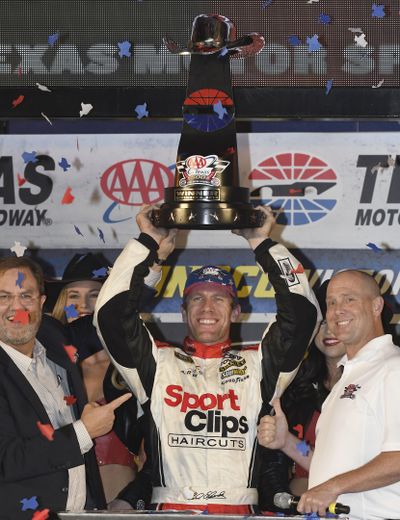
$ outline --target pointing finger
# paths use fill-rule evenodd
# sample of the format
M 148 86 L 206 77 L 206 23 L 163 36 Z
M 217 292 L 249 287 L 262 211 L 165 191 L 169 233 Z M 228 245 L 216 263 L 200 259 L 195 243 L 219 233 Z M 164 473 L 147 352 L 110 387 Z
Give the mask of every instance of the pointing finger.
M 107 406 L 108 406 L 113 410 L 117 409 L 121 405 L 132 397 L 132 393 L 129 393 L 129 392 L 115 399 L 106 405 Z

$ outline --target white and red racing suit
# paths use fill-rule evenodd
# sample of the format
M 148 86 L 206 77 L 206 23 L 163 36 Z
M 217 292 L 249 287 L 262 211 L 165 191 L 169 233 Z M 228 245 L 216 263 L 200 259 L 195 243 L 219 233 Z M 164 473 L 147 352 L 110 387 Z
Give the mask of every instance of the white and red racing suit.
M 319 315 L 318 305 L 303 270 L 297 261 L 285 247 L 267 239 L 255 249 L 256 261 L 267 274 L 276 292 L 277 312 L 276 320 L 271 323 L 259 344 L 251 347 L 231 348 L 230 342 L 207 346 L 186 338 L 182 346 L 156 342 L 139 316 L 138 305 L 144 277 L 156 254 L 157 244 L 151 237 L 142 233 L 138 240 L 131 240 L 116 261 L 98 297 L 95 314 L 95 322 L 100 337 L 113 362 L 130 387 L 149 417 L 153 479 L 152 501 L 158 508 L 189 509 L 206 509 L 210 512 L 243 514 L 252 512 L 251 506 L 257 505 L 256 429 L 262 403 L 268 403 L 289 375 L 294 373 L 315 331 Z

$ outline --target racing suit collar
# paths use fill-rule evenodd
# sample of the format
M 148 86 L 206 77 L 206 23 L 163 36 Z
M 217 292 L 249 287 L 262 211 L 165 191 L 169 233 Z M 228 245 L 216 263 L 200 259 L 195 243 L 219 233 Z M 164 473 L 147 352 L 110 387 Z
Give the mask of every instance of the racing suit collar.
M 202 343 L 196 341 L 188 336 L 184 338 L 184 343 L 183 347 L 186 353 L 192 355 L 203 358 L 219 358 L 223 356 L 231 347 L 231 340 L 229 339 L 223 342 L 218 343 L 211 345 L 206 345 Z

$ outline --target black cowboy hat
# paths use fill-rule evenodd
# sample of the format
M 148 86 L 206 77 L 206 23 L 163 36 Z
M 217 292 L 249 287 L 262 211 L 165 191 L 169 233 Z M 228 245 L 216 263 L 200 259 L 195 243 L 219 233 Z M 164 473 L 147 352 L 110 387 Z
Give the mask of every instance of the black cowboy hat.
M 265 42 L 263 36 L 257 33 L 251 33 L 238 39 L 236 37 L 236 29 L 233 23 L 227 17 L 216 14 L 199 14 L 193 21 L 191 38 L 186 47 L 181 47 L 173 40 L 167 36 L 162 39 L 169 51 L 173 54 L 183 55 L 188 54 L 202 54 L 204 55 L 217 53 L 225 49 L 229 54 L 239 56 L 251 56 L 256 54 L 262 50 Z
M 61 291 L 67 284 L 79 281 L 90 280 L 104 282 L 108 275 L 108 270 L 111 264 L 102 253 L 89 253 L 83 254 L 75 254 L 66 266 L 61 279 L 49 279 L 45 280 L 45 285 L 47 298 L 46 303 L 46 310 L 51 310 L 54 306 Z

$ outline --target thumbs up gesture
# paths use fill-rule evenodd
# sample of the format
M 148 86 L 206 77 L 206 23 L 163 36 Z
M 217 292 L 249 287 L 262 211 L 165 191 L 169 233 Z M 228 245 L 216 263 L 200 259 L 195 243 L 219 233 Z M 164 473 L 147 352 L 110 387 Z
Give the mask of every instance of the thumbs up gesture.
M 270 449 L 280 449 L 284 448 L 288 440 L 289 433 L 287 421 L 281 407 L 280 400 L 276 398 L 271 404 L 273 405 L 275 412 L 275 416 L 267 415 L 261 418 L 257 431 L 258 442 L 263 446 Z

